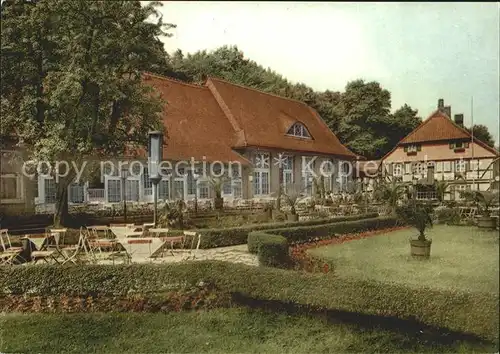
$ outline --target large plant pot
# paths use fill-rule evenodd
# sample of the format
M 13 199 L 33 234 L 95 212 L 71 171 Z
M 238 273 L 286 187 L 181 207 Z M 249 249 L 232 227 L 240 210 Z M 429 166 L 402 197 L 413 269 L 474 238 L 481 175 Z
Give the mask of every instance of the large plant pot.
M 411 251 L 411 255 L 416 258 L 427 259 L 430 257 L 431 243 L 433 242 L 429 240 L 410 240 Z
M 478 218 L 477 219 L 477 226 L 480 228 L 491 229 L 495 229 L 496 227 L 496 219 L 492 217 L 486 216 L 482 216 Z
M 287 221 L 297 221 L 299 220 L 299 216 L 296 214 L 288 214 L 286 215 Z

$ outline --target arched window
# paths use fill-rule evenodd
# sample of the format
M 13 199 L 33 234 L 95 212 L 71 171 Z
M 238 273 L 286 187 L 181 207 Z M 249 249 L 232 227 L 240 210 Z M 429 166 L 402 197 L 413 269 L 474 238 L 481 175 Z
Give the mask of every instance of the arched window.
M 307 129 L 302 123 L 296 122 L 290 128 L 287 133 L 287 135 L 290 135 L 303 138 L 311 138 L 311 136 Z

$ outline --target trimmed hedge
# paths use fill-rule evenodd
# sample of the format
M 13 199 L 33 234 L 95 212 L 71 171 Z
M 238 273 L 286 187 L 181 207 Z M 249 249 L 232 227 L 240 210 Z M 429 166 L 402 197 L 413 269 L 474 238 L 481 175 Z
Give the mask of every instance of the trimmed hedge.
M 257 224 L 239 227 L 218 229 L 199 229 L 197 230 L 202 236 L 200 247 L 204 249 L 219 247 L 245 244 L 247 241 L 248 234 L 253 231 L 287 228 L 302 226 L 310 226 L 335 223 L 339 222 L 365 219 L 377 217 L 378 213 L 371 213 L 367 214 L 357 215 L 342 217 L 338 217 L 327 219 L 320 219 L 304 221 Z
M 489 339 L 498 340 L 499 326 L 499 293 L 466 292 L 455 290 L 442 290 L 422 287 L 417 289 L 394 283 L 384 283 L 366 280 L 338 278 L 333 274 L 317 274 L 289 271 L 267 267 L 256 267 L 212 261 L 199 261 L 177 264 L 153 265 L 150 264 L 121 266 L 92 265 L 73 267 L 48 266 L 25 267 L 0 267 L 0 297 L 11 296 L 47 296 L 64 294 L 70 296 L 130 296 L 137 294 L 145 297 L 156 296 L 202 284 L 209 284 L 222 293 L 240 295 L 252 299 L 275 301 L 296 305 L 307 311 L 316 308 L 345 311 L 369 315 L 390 316 L 401 319 L 414 320 L 427 324 L 465 333 L 470 333 Z
M 271 234 L 284 236 L 290 243 L 301 243 L 310 241 L 312 239 L 328 239 L 340 234 L 346 234 L 393 227 L 398 224 L 398 219 L 394 217 L 379 217 L 367 219 L 333 223 L 321 225 L 309 226 L 303 226 L 266 230 L 267 233 Z
M 274 235 L 263 232 L 256 231 L 249 234 L 248 237 L 248 248 L 250 253 L 258 254 L 259 264 L 264 266 L 285 267 L 289 265 L 290 258 L 289 257 L 289 248 L 287 239 L 278 235 Z

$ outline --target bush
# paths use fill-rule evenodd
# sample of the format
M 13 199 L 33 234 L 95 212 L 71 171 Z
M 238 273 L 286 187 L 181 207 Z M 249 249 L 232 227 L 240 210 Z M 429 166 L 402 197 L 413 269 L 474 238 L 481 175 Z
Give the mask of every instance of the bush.
M 274 235 L 266 235 L 267 237 L 262 238 L 260 244 L 258 251 L 258 258 L 260 266 L 265 266 L 283 268 L 287 268 L 290 262 L 288 242 L 285 237 Z
M 289 264 L 289 256 L 288 241 L 284 237 L 257 231 L 255 232 L 251 232 L 248 236 L 248 249 L 250 253 L 258 254 L 259 264 L 269 266 L 283 267 Z
M 435 215 L 437 219 L 437 223 L 441 224 L 454 225 L 459 225 L 461 222 L 460 214 L 458 208 L 439 207 L 435 209 Z
M 284 236 L 290 243 L 300 243 L 309 242 L 316 239 L 327 239 L 339 234 L 346 234 L 393 227 L 397 225 L 398 221 L 395 217 L 377 217 L 377 218 L 331 223 L 322 225 L 304 226 L 266 230 L 267 233 Z
M 334 223 L 351 220 L 358 220 L 376 217 L 378 213 L 367 214 L 333 218 L 327 219 L 313 220 L 294 222 L 286 222 L 272 223 L 258 224 L 239 227 L 219 229 L 201 229 L 197 230 L 202 236 L 200 248 L 211 248 L 245 244 L 247 241 L 248 234 L 253 231 L 287 228 L 294 226 L 308 226 Z
M 498 293 L 466 292 L 458 290 L 407 287 L 401 284 L 342 278 L 331 273 L 317 274 L 289 271 L 266 267 L 257 267 L 213 261 L 198 261 L 178 264 L 153 265 L 149 264 L 124 266 L 96 265 L 73 267 L 48 266 L 24 267 L 0 267 L 0 299 L 10 296 L 20 296 L 30 302 L 30 297 L 58 295 L 99 297 L 104 295 L 125 296 L 139 295 L 147 298 L 165 295 L 173 291 L 179 291 L 203 284 L 222 293 L 237 295 L 246 298 L 247 303 L 257 299 L 295 305 L 307 312 L 313 309 L 337 310 L 376 316 L 390 316 L 402 319 L 413 319 L 426 324 L 477 335 L 494 340 L 498 339 L 498 306 L 499 300 Z

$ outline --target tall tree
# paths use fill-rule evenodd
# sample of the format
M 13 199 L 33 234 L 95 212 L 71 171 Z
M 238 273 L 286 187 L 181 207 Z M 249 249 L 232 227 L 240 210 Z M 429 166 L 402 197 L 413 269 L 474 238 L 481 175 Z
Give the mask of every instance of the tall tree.
M 343 114 L 343 118 L 339 126 L 339 137 L 347 146 L 355 152 L 370 158 L 377 158 L 383 155 L 386 146 L 388 142 L 386 135 L 386 129 L 391 106 L 391 97 L 389 91 L 381 87 L 379 83 L 375 82 L 370 82 L 366 83 L 362 80 L 355 80 L 347 84 L 345 91 L 342 95 L 341 104 Z
M 148 70 L 159 70 L 166 65 L 166 55 L 159 37 L 169 35 L 166 31 L 174 25 L 164 24 L 156 9 L 159 3 L 152 2 L 142 7 L 140 1 L 123 1 L 5 0 L 2 4 L 1 18 L 2 22 L 2 90 L 1 95 L 2 125 L 6 133 L 15 127 L 20 141 L 33 159 L 52 162 L 65 161 L 81 166 L 88 158 L 119 156 L 123 154 L 126 146 L 147 146 L 147 131 L 151 129 L 163 129 L 160 118 L 162 101 L 141 78 L 141 72 Z M 68 175 L 59 179 L 57 185 L 55 224 L 63 223 L 68 212 L 67 191 L 75 176 L 75 170 L 71 168 Z M 64 169 L 52 173 L 67 174 Z
M 391 115 L 388 118 L 388 126 L 386 132 L 386 136 L 388 140 L 386 148 L 386 152 L 393 148 L 398 142 L 412 131 L 422 123 L 422 118 L 418 116 L 418 110 L 413 110 L 409 105 L 405 104 L 397 110 Z
M 487 144 L 488 146 L 493 147 L 495 146 L 495 142 L 487 126 L 483 125 L 479 124 L 481 125 L 475 125 L 471 128 L 466 128 L 470 133 L 474 132 L 474 138 L 476 138 Z

